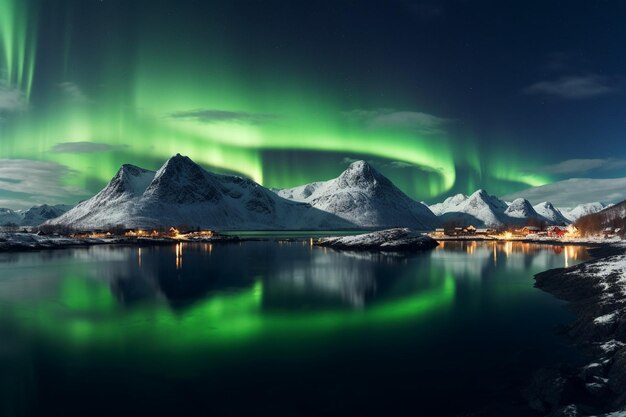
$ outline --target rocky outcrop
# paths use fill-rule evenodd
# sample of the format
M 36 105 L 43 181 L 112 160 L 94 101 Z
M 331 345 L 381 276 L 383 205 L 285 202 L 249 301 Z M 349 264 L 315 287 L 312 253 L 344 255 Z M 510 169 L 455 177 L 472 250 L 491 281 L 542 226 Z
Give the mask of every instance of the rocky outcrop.
M 576 315 L 576 320 L 565 327 L 564 333 L 580 346 L 593 360 L 580 369 L 568 369 L 538 370 L 528 390 L 529 404 L 535 409 L 551 416 L 580 416 L 597 415 L 623 409 L 626 405 L 626 247 L 605 247 L 591 250 L 591 254 L 600 258 L 566 269 L 557 269 L 544 272 L 535 276 L 537 287 L 569 302 L 569 307 Z
M 386 251 L 402 251 L 423 250 L 435 248 L 438 244 L 437 241 L 416 231 L 406 228 L 396 228 L 366 234 L 338 237 L 322 238 L 315 243 L 319 246 L 330 247 L 336 249 L 363 250 Z

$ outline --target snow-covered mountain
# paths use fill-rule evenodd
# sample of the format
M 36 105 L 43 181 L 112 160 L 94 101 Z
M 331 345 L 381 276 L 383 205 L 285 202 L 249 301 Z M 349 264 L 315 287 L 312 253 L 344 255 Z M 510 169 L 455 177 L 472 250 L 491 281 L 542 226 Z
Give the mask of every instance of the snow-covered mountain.
M 147 170 L 131 165 L 123 165 L 108 185 L 92 198 L 81 203 L 62 216 L 47 223 L 53 225 L 64 225 L 82 229 L 103 228 L 114 225 L 123 225 L 127 227 L 158 227 L 181 226 L 220 229 L 326 229 L 355 227 L 351 223 L 305 204 L 284 199 L 253 181 L 236 176 L 221 175 L 208 172 L 187 157 L 178 154 L 170 159 L 156 172 Z
M 434 204 L 428 207 L 446 224 L 455 223 L 462 225 L 473 225 L 477 227 L 490 227 L 497 228 L 507 226 L 522 226 L 527 224 L 531 219 L 549 224 L 560 225 L 569 223 L 562 213 L 549 202 L 542 203 L 533 207 L 529 201 L 523 198 L 517 198 L 508 203 L 489 194 L 484 190 L 478 190 L 470 196 L 459 194 L 449 197 L 441 203 Z
M 355 161 L 339 177 L 323 182 L 316 182 L 289 189 L 275 190 L 279 196 L 295 201 L 307 203 L 315 208 L 335 215 L 360 227 L 409 227 L 424 230 L 431 230 L 441 223 L 425 204 L 414 201 L 399 189 L 389 180 L 365 161 Z
M 566 225 L 570 223 L 570 220 L 566 218 L 564 214 L 551 203 L 549 202 L 543 202 L 534 206 L 535 211 L 549 222 L 555 225 Z
M 71 209 L 74 206 L 68 205 L 51 205 L 43 204 L 45 205 L 36 206 L 20 213 L 22 216 L 21 226 L 36 226 L 41 224 L 48 220 L 56 218 L 62 215 Z
M 20 210 L 16 211 L 5 208 L 0 208 L 0 227 L 7 225 L 26 226 L 36 226 L 50 219 L 56 218 L 69 210 L 73 206 L 65 205 L 45 205 L 35 206 L 26 210 Z
M 574 222 L 579 218 L 586 215 L 596 213 L 601 211 L 613 205 L 611 204 L 606 204 L 599 202 L 590 202 L 592 203 L 581 204 L 577 206 L 570 210 L 562 209 L 563 214 L 569 221 Z
M 473 225 L 479 227 L 501 227 L 507 224 L 508 217 L 504 214 L 509 206 L 503 201 L 494 196 L 489 195 L 485 190 L 480 189 L 469 196 L 458 194 L 448 198 L 442 203 L 433 204 L 430 209 L 439 216 L 443 223 L 457 223 L 465 225 Z
M 510 203 L 504 213 L 508 218 L 508 224 L 511 224 L 521 226 L 525 225 L 529 220 L 546 221 L 546 219 L 537 213 L 529 201 L 523 198 L 517 198 Z
M 16 212 L 10 209 L 4 208 L 0 208 L 0 226 L 9 225 L 9 224 L 18 225 L 21 223 L 22 217 Z

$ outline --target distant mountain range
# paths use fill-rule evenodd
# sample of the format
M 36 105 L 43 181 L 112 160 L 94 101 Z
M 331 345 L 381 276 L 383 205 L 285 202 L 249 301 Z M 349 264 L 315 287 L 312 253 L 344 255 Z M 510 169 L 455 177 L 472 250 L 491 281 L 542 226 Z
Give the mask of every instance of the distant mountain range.
M 250 180 L 237 176 L 216 174 L 207 171 L 187 157 L 178 154 L 167 160 L 157 172 L 127 164 L 122 166 L 106 187 L 93 197 L 73 207 L 43 205 L 23 211 L 0 209 L 0 226 L 9 223 L 17 225 L 37 225 L 45 222 L 49 225 L 68 226 L 79 229 L 96 229 L 117 226 L 150 228 L 176 226 L 194 228 L 267 230 L 292 229 L 342 229 L 406 227 L 428 230 L 450 224 L 497 228 L 541 222 L 546 224 L 563 225 L 574 221 L 581 216 L 605 209 L 607 205 L 597 202 L 580 205 L 571 209 L 559 209 L 547 201 L 533 206 L 528 200 L 520 197 L 508 203 L 480 189 L 471 195 L 457 194 L 431 206 L 412 200 L 388 179 L 365 161 L 354 162 L 337 178 L 286 189 L 268 189 Z
M 29 209 L 16 211 L 4 208 L 0 208 L 0 227 L 13 226 L 36 226 L 46 221 L 60 216 L 72 208 L 70 205 L 54 205 L 52 206 L 44 204 L 44 205 L 35 206 Z
M 541 222 L 551 225 L 564 225 L 573 221 L 548 201 L 533 206 L 527 199 L 518 198 L 509 203 L 499 199 L 483 190 L 479 190 L 469 196 L 460 194 L 447 198 L 444 202 L 431 205 L 430 209 L 445 223 L 456 223 L 462 225 L 472 225 L 480 227 L 498 228 L 508 226 L 523 226 L 530 221 Z

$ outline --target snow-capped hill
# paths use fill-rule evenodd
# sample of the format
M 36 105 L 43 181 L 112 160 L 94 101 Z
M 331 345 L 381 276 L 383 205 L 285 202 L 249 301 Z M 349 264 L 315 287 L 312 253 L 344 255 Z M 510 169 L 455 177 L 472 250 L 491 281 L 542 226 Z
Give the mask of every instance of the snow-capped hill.
M 80 203 L 63 215 L 45 223 L 48 224 L 69 226 L 79 228 L 101 228 L 108 226 L 126 224 L 126 219 L 135 217 L 136 202 L 151 182 L 155 175 L 154 171 L 147 170 L 130 164 L 124 164 L 118 171 L 106 187 L 93 197 Z
M 36 226 L 41 224 L 48 220 L 56 218 L 60 216 L 72 208 L 70 205 L 56 205 L 52 206 L 45 204 L 43 205 L 33 207 L 21 213 L 22 215 L 21 225 L 26 226 Z
M 586 215 L 596 213 L 605 209 L 611 206 L 600 202 L 593 202 L 579 205 L 570 210 L 564 210 L 563 213 L 566 218 L 572 222 L 575 222 L 579 218 Z
M 148 170 L 129 164 L 124 164 L 121 167 L 108 185 L 99 193 L 103 197 L 112 198 L 118 198 L 124 195 L 129 196 L 137 196 L 142 194 L 151 183 L 155 176 L 155 172 Z
M 441 203 L 434 204 L 429 207 L 446 224 L 473 225 L 477 227 L 492 227 L 497 228 L 507 226 L 517 226 L 526 225 L 530 219 L 557 225 L 563 225 L 571 222 L 557 209 L 549 202 L 545 202 L 533 207 L 527 199 L 518 198 L 509 203 L 503 201 L 481 189 L 469 196 L 458 194 L 448 198 Z
M 504 212 L 506 216 L 510 217 L 512 219 L 517 219 L 524 222 L 529 219 L 544 220 L 535 210 L 529 201 L 523 198 L 518 198 L 513 200 Z
M 179 154 L 169 159 L 156 173 L 153 180 L 145 190 L 144 197 L 147 199 L 155 199 L 162 203 L 179 204 L 213 201 L 217 201 L 221 196 L 221 191 L 218 183 L 212 179 L 210 174 L 194 162 L 188 157 Z
M 0 227 L 8 225 L 17 226 L 36 226 L 50 219 L 56 218 L 69 210 L 73 206 L 65 205 L 56 205 L 52 206 L 45 204 L 44 205 L 36 206 L 26 210 L 20 210 L 16 211 L 4 208 L 0 208 Z
M 604 218 L 610 221 L 617 219 L 626 219 L 626 200 L 616 204 L 612 204 L 601 211 L 599 213 L 604 216 Z
M 0 208 L 0 227 L 7 225 L 20 225 L 22 218 L 18 213 L 13 210 L 6 208 Z
M 434 205 L 434 210 L 440 213 L 440 219 L 445 223 L 456 223 L 464 225 L 473 225 L 479 227 L 501 227 L 507 224 L 508 217 L 504 213 L 508 206 L 507 204 L 496 197 L 488 194 L 485 190 L 479 189 L 470 196 L 466 196 L 462 194 L 458 194 L 447 199 L 438 205 Z
M 393 185 L 390 181 L 365 161 L 357 161 L 350 164 L 348 168 L 336 179 L 336 186 L 343 189 L 353 188 L 362 189 L 367 189 L 374 188 L 379 182 L 386 186 Z
M 288 189 L 272 189 L 275 193 L 284 198 L 292 200 L 301 202 L 305 202 L 324 182 L 316 182 Z
M 428 206 L 435 215 L 440 216 L 447 212 L 453 211 L 469 197 L 463 194 L 457 194 L 447 198 L 442 203 L 438 203 Z
M 422 230 L 429 230 L 435 228 L 439 223 L 437 217 L 424 205 L 413 200 L 400 190 L 388 179 L 365 161 L 358 161 L 351 164 L 339 177 L 323 182 L 318 182 L 289 189 L 277 190 L 278 195 L 287 198 L 308 203 L 313 207 L 337 216 L 361 227 L 391 227 L 400 226 L 416 228 Z
M 555 207 L 552 203 L 548 202 L 543 202 L 533 206 L 533 207 L 538 214 L 544 218 L 550 223 L 557 225 L 565 225 L 571 223 L 563 214 L 560 210 Z
M 470 196 L 467 200 L 467 206 L 474 208 L 482 208 L 488 206 L 492 211 L 497 212 L 505 210 L 508 208 L 508 205 L 503 201 L 497 198 L 496 196 L 490 195 L 483 189 L 479 189 Z
M 176 155 L 170 159 L 156 172 L 125 164 L 105 188 L 89 200 L 83 202 L 59 218 L 51 220 L 46 224 L 70 226 L 81 229 L 105 228 L 115 225 L 123 225 L 127 227 L 160 227 L 181 226 L 219 229 L 330 229 L 355 227 L 350 223 L 332 215 L 313 208 L 309 205 L 284 199 L 253 181 L 236 176 L 220 175 L 208 172 L 187 157 Z

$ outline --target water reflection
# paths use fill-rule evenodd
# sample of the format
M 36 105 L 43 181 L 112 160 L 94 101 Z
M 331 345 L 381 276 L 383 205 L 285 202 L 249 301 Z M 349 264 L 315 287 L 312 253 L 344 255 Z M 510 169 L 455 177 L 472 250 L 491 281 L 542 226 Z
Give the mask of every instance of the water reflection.
M 407 387 L 421 395 L 420 403 L 440 407 L 443 399 L 429 399 L 438 393 L 461 397 L 479 374 L 497 380 L 508 366 L 532 369 L 519 358 L 555 360 L 559 347 L 546 339 L 563 310 L 551 297 L 532 287 L 532 273 L 585 259 L 584 249 L 495 242 L 446 242 L 434 251 L 409 255 L 362 252 L 342 252 L 311 246 L 309 241 L 295 242 L 253 242 L 221 245 L 183 243 L 169 247 L 108 247 L 0 255 L 0 386 L 13 396 L 16 386 L 23 386 L 30 397 L 23 404 L 37 404 L 40 382 L 48 377 L 47 387 L 61 398 L 64 392 L 90 393 L 84 381 L 98 381 L 91 371 L 101 366 L 104 383 L 92 392 L 106 392 L 107 403 L 114 404 L 132 368 L 153 396 L 151 381 L 162 371 L 161 388 L 168 398 L 187 398 L 195 393 L 172 383 L 178 375 L 212 379 L 201 387 L 195 401 L 218 388 L 222 380 L 213 376 L 221 365 L 234 381 L 226 388 L 237 387 L 261 371 L 269 369 L 245 394 L 256 392 L 279 369 L 284 373 L 273 381 L 281 398 L 311 397 L 305 386 L 292 386 L 295 374 L 307 376 L 323 396 L 331 374 L 343 368 L 346 376 L 330 389 L 329 402 L 337 401 L 336 392 L 353 405 L 362 403 L 363 393 L 374 398 L 387 389 L 388 399 Z M 546 327 L 540 337 L 527 337 L 541 327 Z M 521 346 L 537 342 L 526 354 Z M 352 400 L 346 387 L 356 386 Z M 414 376 L 428 373 L 426 383 Z M 474 401 L 476 394 L 471 391 L 465 400 Z M 222 400 L 216 393 L 210 406 Z M 120 364 L 119 369 L 108 370 L 110 364 Z M 81 372 L 65 372 L 68 365 Z M 56 389 L 58 378 L 67 384 Z M 336 363 L 327 360 L 338 355 Z
M 97 333 L 111 334 L 113 327 L 125 328 L 130 322 L 157 325 L 180 332 L 181 319 L 188 324 L 190 333 L 197 326 L 209 325 L 235 333 L 237 328 L 249 336 L 251 329 L 267 328 L 284 314 L 290 314 L 291 322 L 282 325 L 296 325 L 298 316 L 311 327 L 316 322 L 322 328 L 332 323 L 359 323 L 365 316 L 356 319 L 346 314 L 351 310 L 366 310 L 371 319 L 383 320 L 444 307 L 453 301 L 455 280 L 469 279 L 479 282 L 500 273 L 509 275 L 514 271 L 542 270 L 564 266 L 586 258 L 585 248 L 575 246 L 557 247 L 508 242 L 445 242 L 433 252 L 409 255 L 360 252 L 340 252 L 311 246 L 306 242 L 280 243 L 255 242 L 235 245 L 187 244 L 179 243 L 172 247 L 126 248 L 103 246 L 75 250 L 1 255 L 0 303 L 11 311 L 38 312 L 35 320 L 30 319 L 29 325 L 51 326 L 77 340 L 86 339 Z M 73 321 L 68 325 L 67 311 L 72 312 Z M 61 320 L 57 325 L 50 325 L 55 320 Z M 161 317 L 156 322 L 150 317 Z
M 583 260 L 589 259 L 585 248 L 577 245 L 562 246 L 546 245 L 518 242 L 489 241 L 489 242 L 442 241 L 430 257 L 440 263 L 448 270 L 458 276 L 467 276 L 476 279 L 480 279 L 489 275 L 486 271 L 491 268 L 498 270 L 516 270 L 521 271 L 530 268 L 534 270 L 544 270 L 561 267 L 567 267 Z

